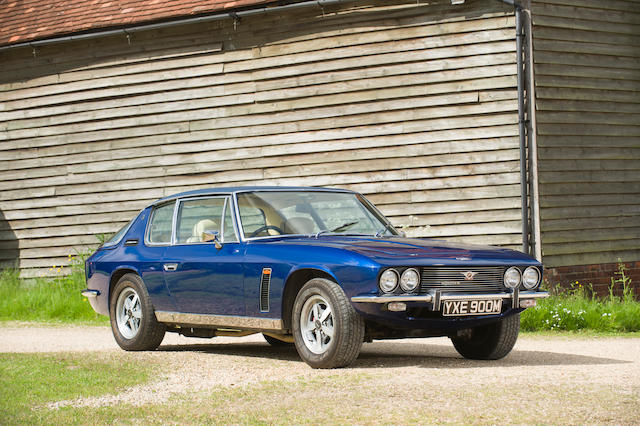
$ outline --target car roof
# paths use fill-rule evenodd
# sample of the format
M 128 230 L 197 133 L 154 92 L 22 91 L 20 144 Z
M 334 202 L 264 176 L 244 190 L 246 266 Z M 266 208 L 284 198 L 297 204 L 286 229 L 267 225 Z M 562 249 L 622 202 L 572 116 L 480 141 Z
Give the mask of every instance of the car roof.
M 225 187 L 207 188 L 183 192 L 167 196 L 157 200 L 147 206 L 147 207 L 159 204 L 176 199 L 181 198 L 193 197 L 211 195 L 237 193 L 242 192 L 265 191 L 306 191 L 331 192 L 354 193 L 354 191 L 345 189 L 318 187 L 306 187 L 284 186 L 246 186 L 242 187 Z

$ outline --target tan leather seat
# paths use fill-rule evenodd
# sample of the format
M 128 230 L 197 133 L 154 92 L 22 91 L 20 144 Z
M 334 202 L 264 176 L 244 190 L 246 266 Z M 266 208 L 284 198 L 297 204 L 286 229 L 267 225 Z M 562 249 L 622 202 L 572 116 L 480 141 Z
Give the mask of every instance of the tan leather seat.
M 210 219 L 202 219 L 195 224 L 192 232 L 192 236 L 185 241 L 188 243 L 204 242 L 204 235 L 203 235 L 205 231 L 210 231 L 219 230 L 219 225 L 214 221 Z
M 293 217 L 288 219 L 284 224 L 283 231 L 287 234 L 308 234 L 315 233 L 315 224 L 312 219 L 305 217 L 299 216 L 301 217 Z

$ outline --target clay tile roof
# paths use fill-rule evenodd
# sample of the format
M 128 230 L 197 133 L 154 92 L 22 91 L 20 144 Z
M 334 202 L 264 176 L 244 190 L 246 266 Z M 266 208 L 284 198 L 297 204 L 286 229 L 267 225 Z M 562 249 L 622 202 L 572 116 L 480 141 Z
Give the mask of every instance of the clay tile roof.
M 272 2 L 273 0 L 128 0 L 0 0 L 0 46 L 20 43 L 70 34 L 114 27 L 123 27 L 165 20 L 190 17 L 252 6 Z

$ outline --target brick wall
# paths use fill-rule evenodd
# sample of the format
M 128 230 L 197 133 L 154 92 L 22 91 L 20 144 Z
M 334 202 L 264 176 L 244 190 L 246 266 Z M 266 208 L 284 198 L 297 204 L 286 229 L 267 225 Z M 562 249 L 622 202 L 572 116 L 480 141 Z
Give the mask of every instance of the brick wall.
M 558 267 L 545 269 L 544 280 L 548 288 L 557 284 L 565 288 L 570 288 L 576 281 L 585 286 L 592 285 L 595 292 L 600 296 L 608 295 L 612 277 L 621 278 L 617 273 L 619 269 L 618 263 L 608 263 L 606 264 L 599 264 L 568 266 Z M 623 262 L 626 269 L 624 274 L 631 279 L 631 284 L 637 299 L 640 299 L 640 261 L 634 262 Z M 622 293 L 622 286 L 619 282 L 614 287 L 614 294 L 620 296 Z

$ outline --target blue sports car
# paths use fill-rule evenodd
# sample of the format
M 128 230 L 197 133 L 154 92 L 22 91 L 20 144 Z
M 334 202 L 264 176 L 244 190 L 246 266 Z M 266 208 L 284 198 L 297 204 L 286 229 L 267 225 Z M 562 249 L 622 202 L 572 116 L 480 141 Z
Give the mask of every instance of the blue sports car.
M 448 243 L 440 240 L 406 238 L 360 193 L 340 189 L 281 187 L 213 188 L 186 192 L 163 198 L 149 205 L 86 260 L 87 289 L 82 290 L 96 312 L 109 316 L 115 341 L 125 350 L 152 350 L 158 347 L 167 331 L 193 337 L 240 336 L 261 332 L 270 345 L 294 345 L 302 359 L 315 369 L 347 366 L 356 359 L 364 341 L 410 337 L 449 336 L 460 355 L 474 359 L 498 359 L 510 353 L 518 336 L 521 310 L 535 305 L 537 299 L 547 297 L 547 293 L 539 290 L 543 268 L 538 261 L 520 252 L 494 247 Z

